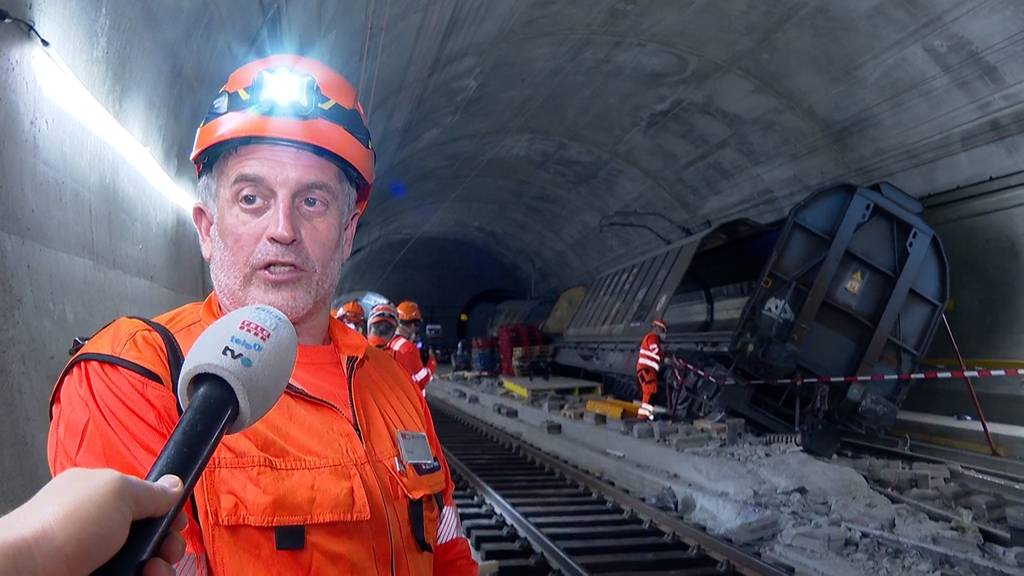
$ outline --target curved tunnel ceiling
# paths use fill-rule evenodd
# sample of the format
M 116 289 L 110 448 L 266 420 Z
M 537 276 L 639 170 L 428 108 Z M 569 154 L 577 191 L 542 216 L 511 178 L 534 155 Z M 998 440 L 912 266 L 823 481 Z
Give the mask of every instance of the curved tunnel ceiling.
M 585 282 L 605 266 L 663 242 L 645 229 L 599 226 L 605 216 L 632 211 L 661 214 L 684 228 L 743 216 L 763 220 L 777 218 L 810 191 L 836 181 L 869 182 L 885 178 L 917 196 L 1019 170 L 1024 163 L 1024 31 L 1024 4 L 1015 0 L 927 0 L 832 2 L 805 0 L 477 0 L 221 0 L 159 4 L 101 1 L 90 11 L 48 1 L 36 8 L 38 15 L 64 10 L 67 22 L 85 22 L 52 39 L 75 69 L 89 70 L 93 60 L 131 63 L 133 52 L 150 65 L 174 63 L 136 76 L 147 81 L 112 84 L 122 73 L 90 84 L 146 143 L 164 143 L 159 153 L 185 182 L 194 125 L 229 71 L 246 58 L 273 51 L 297 51 L 328 60 L 359 87 L 378 151 L 378 184 L 356 239 L 357 250 L 381 256 L 354 258 L 344 275 L 342 289 L 378 289 L 352 282 L 377 282 L 402 253 L 426 253 L 415 244 L 433 239 L 463 241 L 492 255 L 494 270 L 507 270 L 519 287 L 541 278 L 540 292 Z M 443 255 L 402 264 L 422 267 L 418 276 L 428 280 L 444 268 Z M 159 103 L 158 121 L 149 118 L 141 103 Z
M 1024 5 L 1014 2 L 762 2 L 758 1 L 434 2 L 418 11 L 416 2 L 392 1 L 369 121 L 378 141 L 380 180 L 357 243 L 383 235 L 459 238 L 489 247 L 503 260 L 530 257 L 553 288 L 588 278 L 608 263 L 660 242 L 640 229 L 600 229 L 601 217 L 620 211 L 658 212 L 685 226 L 743 216 L 765 220 L 779 217 L 809 191 L 839 180 L 863 182 L 889 178 L 915 196 L 1017 169 L 1024 159 L 1019 142 L 1024 54 L 1019 22 L 1024 21 Z M 986 162 L 969 162 L 971 150 L 985 153 Z

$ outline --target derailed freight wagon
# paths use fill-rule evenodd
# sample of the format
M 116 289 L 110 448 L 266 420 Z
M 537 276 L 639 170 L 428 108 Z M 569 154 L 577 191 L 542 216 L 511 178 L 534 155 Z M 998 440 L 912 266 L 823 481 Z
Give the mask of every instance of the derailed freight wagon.
M 903 381 L 808 383 L 803 378 L 906 373 L 914 369 L 927 351 L 948 298 L 947 262 L 939 239 L 921 216 L 922 206 L 916 200 L 887 183 L 866 187 L 839 185 L 816 192 L 795 206 L 784 220 L 761 225 L 751 220 L 730 221 L 668 246 L 658 252 L 605 273 L 593 282 L 557 347 L 556 363 L 629 379 L 634 373 L 638 343 L 654 318 L 663 316 L 671 327 L 662 347 L 671 355 L 705 371 L 710 379 L 690 370 L 669 369 L 662 379 L 670 382 L 667 399 L 676 413 L 691 417 L 717 416 L 727 410 L 736 412 L 770 430 L 805 432 L 805 445 L 828 451 L 837 424 L 877 433 L 891 427 L 911 382 Z M 796 378 L 797 383 L 752 385 L 753 380 Z

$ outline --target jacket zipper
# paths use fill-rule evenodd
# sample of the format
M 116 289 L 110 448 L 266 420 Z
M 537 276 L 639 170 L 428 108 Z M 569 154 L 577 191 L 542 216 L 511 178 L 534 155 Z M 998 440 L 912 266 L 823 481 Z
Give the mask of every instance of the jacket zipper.
M 337 406 L 330 402 L 322 399 L 311 394 L 295 385 L 288 383 L 286 386 L 285 390 L 312 402 L 326 406 L 338 412 L 343 414 L 342 410 Z
M 346 372 L 348 383 L 349 400 L 352 413 L 352 422 L 356 433 L 365 450 L 365 441 L 362 434 L 357 415 L 356 408 L 354 390 L 354 377 L 356 366 L 358 359 L 355 357 L 349 357 L 346 361 Z M 374 478 L 377 483 L 381 496 L 385 500 L 384 507 L 385 517 L 387 525 L 390 566 L 390 574 L 395 575 L 395 553 L 394 548 L 391 522 L 386 501 L 387 497 L 387 493 L 381 484 L 377 472 L 372 470 L 372 463 L 371 468 Z
M 350 406 L 352 414 L 352 421 L 356 434 L 365 447 L 365 441 L 364 441 L 356 412 L 354 393 L 354 377 L 355 367 L 357 360 L 354 356 L 346 359 L 346 372 L 349 396 Z

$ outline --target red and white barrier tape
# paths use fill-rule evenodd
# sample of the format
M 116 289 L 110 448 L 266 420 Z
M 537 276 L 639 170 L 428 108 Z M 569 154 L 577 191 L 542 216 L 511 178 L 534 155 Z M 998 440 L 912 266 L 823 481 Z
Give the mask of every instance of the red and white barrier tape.
M 702 369 L 676 357 L 675 362 L 685 368 L 718 385 L 733 385 L 737 384 L 756 385 L 786 385 L 800 383 L 833 384 L 878 381 L 898 381 L 933 380 L 972 378 L 987 378 L 1017 376 L 1024 376 L 1024 369 L 986 369 L 974 370 L 930 371 L 902 374 L 886 374 L 859 376 L 812 376 L 801 378 L 759 379 L 746 381 L 733 378 L 716 378 Z

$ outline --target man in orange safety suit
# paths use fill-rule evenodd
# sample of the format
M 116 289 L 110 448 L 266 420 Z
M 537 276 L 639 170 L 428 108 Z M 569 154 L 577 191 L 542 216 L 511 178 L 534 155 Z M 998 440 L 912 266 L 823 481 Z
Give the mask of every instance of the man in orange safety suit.
M 419 325 L 422 321 L 422 315 L 417 304 L 411 301 L 404 301 L 398 305 L 397 310 L 399 323 L 397 332 L 389 344 L 389 348 L 394 352 L 396 360 L 402 365 L 411 376 L 414 382 L 425 395 L 426 388 L 432 379 L 437 367 L 437 361 L 431 352 L 429 356 L 428 365 L 424 367 L 419 348 L 414 344 Z
M 397 311 L 393 305 L 389 303 L 376 304 L 372 309 L 368 321 L 368 333 L 367 338 L 370 344 L 378 348 L 390 350 L 388 346 L 395 334 L 398 324 L 398 315 Z
M 641 390 L 641 407 L 638 414 L 649 419 L 654 419 L 654 410 L 651 400 L 658 390 L 658 377 L 661 367 L 662 356 L 661 339 L 667 332 L 667 325 L 663 319 L 659 318 L 652 321 L 652 330 L 644 336 L 639 349 L 636 367 L 637 380 Z
M 302 574 L 475 575 L 478 571 L 459 523 L 451 477 L 423 399 L 394 359 L 330 315 L 330 303 L 373 185 L 375 154 L 354 87 L 320 61 L 282 54 L 257 60 L 235 70 L 218 94 L 198 130 L 191 158 L 197 167 L 199 203 L 191 210 L 203 257 L 209 262 L 214 291 L 203 301 L 191 303 L 151 319 L 120 317 L 97 333 L 73 357 L 59 377 L 52 396 L 47 458 L 54 475 L 71 467 L 109 467 L 134 476 L 145 476 L 179 419 L 175 387 L 183 358 L 201 333 L 225 313 L 258 302 L 281 310 L 295 326 L 299 344 L 296 364 L 286 390 L 272 410 L 252 427 L 222 439 L 186 506 L 185 557 L 175 566 L 178 576 Z M 259 353 L 256 329 L 248 353 Z
M 336 317 L 341 320 L 348 326 L 361 334 L 366 335 L 367 331 L 366 316 L 362 304 L 356 299 L 346 302 L 338 312 Z

